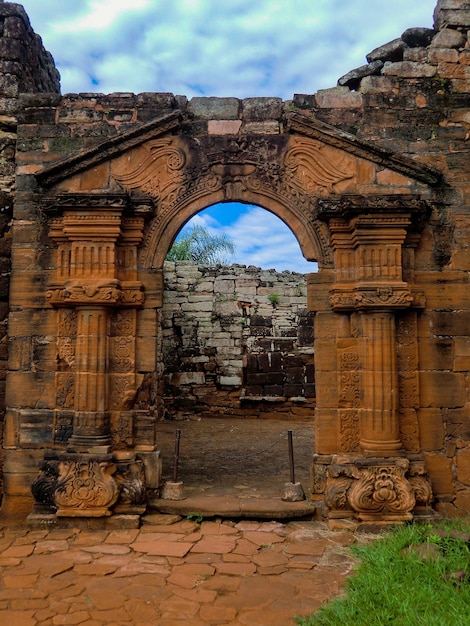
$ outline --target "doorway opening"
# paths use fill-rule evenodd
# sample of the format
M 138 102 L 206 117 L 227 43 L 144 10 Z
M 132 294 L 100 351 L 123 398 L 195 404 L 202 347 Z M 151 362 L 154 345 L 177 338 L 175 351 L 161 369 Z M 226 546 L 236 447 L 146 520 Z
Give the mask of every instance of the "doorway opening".
M 289 479 L 288 430 L 293 431 L 296 471 L 300 480 L 308 483 L 313 447 L 313 419 L 315 404 L 314 348 L 314 317 L 307 309 L 307 290 L 306 273 L 317 270 L 316 264 L 305 261 L 294 235 L 279 218 L 258 206 L 230 203 L 215 205 L 197 214 L 181 231 L 183 237 L 195 226 L 204 228 L 212 235 L 226 234 L 234 244 L 235 250 L 228 262 L 198 266 L 190 260 L 164 263 L 164 303 L 162 313 L 163 418 L 157 426 L 158 444 L 163 456 L 165 477 L 169 479 L 173 472 L 172 461 L 176 430 L 181 430 L 180 478 L 191 492 L 249 497 L 275 497 Z

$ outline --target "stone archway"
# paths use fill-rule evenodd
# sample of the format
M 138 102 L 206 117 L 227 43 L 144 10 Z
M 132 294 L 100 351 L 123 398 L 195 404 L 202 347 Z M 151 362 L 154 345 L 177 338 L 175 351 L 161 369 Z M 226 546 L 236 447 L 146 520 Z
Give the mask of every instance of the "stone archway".
M 409 519 L 418 506 L 426 508 L 431 496 L 417 440 L 417 373 L 411 356 L 416 349 L 416 315 L 422 304 L 421 294 L 413 287 L 414 253 L 427 212 L 428 186 L 439 178 L 426 166 L 372 147 L 297 113 L 286 114 L 279 133 L 245 133 L 237 121 L 210 120 L 203 132 L 173 112 L 43 169 L 36 174 L 51 250 L 46 296 L 39 305 L 55 316 L 57 363 L 48 362 L 47 412 L 36 417 L 46 433 L 52 416 L 51 443 L 55 451 L 43 470 L 36 493 L 48 492 L 60 515 L 101 516 L 113 510 L 135 510 L 145 504 L 145 492 L 158 487 L 158 455 L 156 451 L 154 421 L 161 402 L 155 380 L 159 312 L 162 305 L 162 269 L 167 250 L 184 221 L 207 205 L 230 200 L 259 204 L 276 214 L 291 227 L 307 260 L 318 260 L 319 272 L 308 277 L 308 306 L 316 315 L 317 402 L 313 492 L 316 499 L 323 500 L 331 516 Z M 12 392 L 6 441 L 12 441 L 10 459 L 22 459 L 23 449 L 15 443 L 15 430 L 27 411 Z M 121 502 L 130 482 L 137 486 L 134 501 Z M 76 486 L 78 476 L 86 475 L 87 497 Z M 118 462 L 118 475 L 112 478 L 111 467 Z M 396 180 L 395 193 L 390 195 L 390 180 Z

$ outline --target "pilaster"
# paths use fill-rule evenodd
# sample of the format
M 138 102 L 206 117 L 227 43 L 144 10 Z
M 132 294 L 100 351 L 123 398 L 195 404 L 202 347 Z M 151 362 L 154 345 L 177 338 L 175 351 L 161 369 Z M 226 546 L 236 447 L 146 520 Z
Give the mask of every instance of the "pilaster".
M 338 201 L 320 200 L 320 217 L 328 222 L 334 254 L 336 275 L 330 289 L 330 308 L 338 317 L 336 342 L 338 375 L 338 406 L 329 410 L 338 438 L 337 448 L 327 450 L 332 455 L 327 466 L 318 454 L 313 469 L 314 475 L 326 474 L 321 486 L 331 517 L 353 516 L 362 519 L 409 519 L 418 500 L 425 509 L 431 496 L 427 493 L 424 505 L 422 481 L 416 479 L 416 462 L 411 465 L 406 451 L 416 450 L 406 435 L 411 423 L 413 408 L 399 397 L 404 382 L 399 369 L 403 367 L 397 329 L 403 313 L 423 306 L 422 297 L 404 277 L 413 278 L 413 267 L 409 266 L 414 257 L 406 248 L 417 245 L 417 225 L 427 208 L 418 198 L 407 196 L 382 196 L 372 197 L 344 196 Z

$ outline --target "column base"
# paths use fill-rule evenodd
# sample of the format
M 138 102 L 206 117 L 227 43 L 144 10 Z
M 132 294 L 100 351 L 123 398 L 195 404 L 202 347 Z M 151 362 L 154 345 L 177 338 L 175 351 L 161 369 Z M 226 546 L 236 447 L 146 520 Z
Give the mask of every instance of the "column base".
M 401 457 L 367 457 L 356 455 L 332 455 L 329 465 L 323 468 L 322 459 L 314 460 L 314 475 L 316 466 L 320 460 L 321 473 L 325 473 L 324 488 L 324 498 L 328 519 L 352 519 L 360 523 L 400 523 L 413 519 L 415 512 L 419 515 L 423 509 L 429 511 L 432 498 L 432 492 L 423 461 Z

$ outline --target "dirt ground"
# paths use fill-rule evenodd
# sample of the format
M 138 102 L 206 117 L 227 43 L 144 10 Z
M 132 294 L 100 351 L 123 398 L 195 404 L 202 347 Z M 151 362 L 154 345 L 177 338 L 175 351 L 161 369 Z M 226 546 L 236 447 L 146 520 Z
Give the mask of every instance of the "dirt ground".
M 301 482 L 304 490 L 308 490 L 313 450 L 314 431 L 312 422 L 297 422 L 274 420 L 208 418 L 210 419 L 159 422 L 157 426 L 157 442 L 162 454 L 164 479 L 172 480 L 173 474 L 176 430 L 180 429 L 180 455 L 178 467 L 178 480 L 184 482 L 186 490 L 210 493 L 222 493 L 234 490 L 259 497 L 281 494 L 286 483 L 291 481 L 289 460 L 288 431 L 293 433 L 295 481 Z

